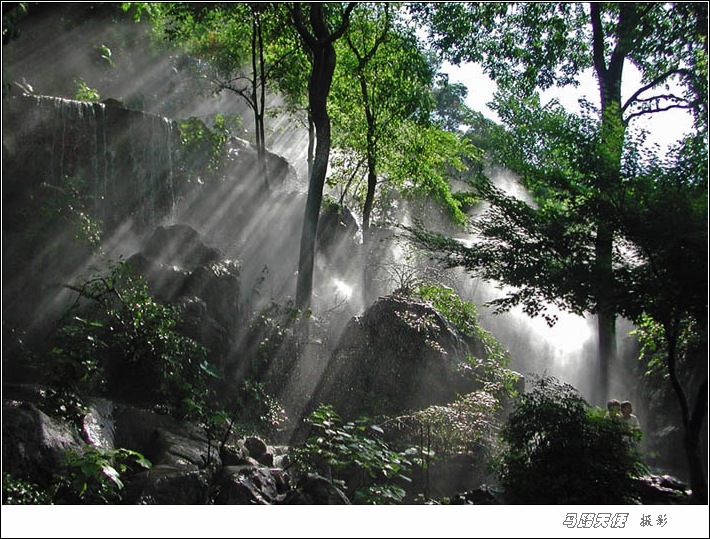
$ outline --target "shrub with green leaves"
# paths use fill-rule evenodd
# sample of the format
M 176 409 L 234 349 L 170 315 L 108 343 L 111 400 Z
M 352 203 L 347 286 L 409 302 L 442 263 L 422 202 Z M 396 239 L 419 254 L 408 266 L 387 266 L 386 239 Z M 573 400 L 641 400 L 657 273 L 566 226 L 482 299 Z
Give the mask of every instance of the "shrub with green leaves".
M 591 408 L 572 386 L 560 382 L 554 378 L 545 376 L 535 381 L 533 391 L 523 394 L 500 434 L 505 446 L 500 459 L 499 478 L 508 502 L 516 504 L 628 504 L 634 501 L 634 478 L 644 473 L 645 467 L 641 461 L 637 443 L 641 435 L 640 431 L 631 429 L 621 419 L 608 417 L 605 410 L 597 407 Z
M 413 413 L 389 419 L 385 424 L 398 431 L 398 440 L 410 445 L 420 443 L 426 432 L 426 442 L 436 453 L 449 455 L 464 452 L 476 451 L 491 444 L 491 440 L 497 428 L 495 413 L 499 406 L 498 400 L 489 392 L 481 390 L 457 397 L 453 402 L 443 405 L 433 405 Z
M 405 491 L 398 483 L 410 481 L 406 474 L 411 464 L 404 455 L 390 449 L 386 443 L 378 437 L 384 432 L 367 417 L 344 423 L 332 405 L 320 405 L 308 418 L 311 428 L 311 433 L 306 442 L 292 451 L 294 459 L 301 471 L 317 473 L 332 480 L 334 484 L 344 489 L 353 503 L 368 504 L 378 504 L 399 503 L 404 499 Z
M 423 283 L 418 286 L 416 294 L 420 299 L 429 303 L 451 324 L 466 338 L 480 342 L 481 348 L 479 355 L 471 355 L 466 358 L 472 370 L 472 374 L 490 391 L 500 397 L 505 394 L 509 395 L 514 393 L 517 376 L 511 371 L 506 368 L 510 361 L 510 355 L 500 343 L 494 338 L 492 334 L 481 327 L 478 321 L 478 314 L 476 306 L 471 302 L 463 299 L 450 288 L 439 284 Z
M 203 412 L 208 394 L 207 376 L 217 376 L 217 372 L 207 359 L 207 351 L 197 342 L 181 334 L 177 329 L 180 318 L 180 307 L 156 302 L 150 295 L 143 279 L 135 275 L 127 264 L 122 261 L 111 266 L 109 272 L 91 278 L 79 285 L 68 287 L 77 294 L 76 301 L 68 311 L 58 332 L 49 367 L 52 385 L 63 394 L 80 394 L 108 390 L 110 394 L 122 396 L 129 393 L 168 407 L 168 411 L 182 417 L 198 417 Z
M 3 505 L 47 505 L 52 503 L 52 492 L 41 488 L 35 484 L 22 478 L 15 477 L 8 473 L 3 473 L 2 494 L 2 501 Z
M 124 484 L 121 478 L 128 473 L 150 468 L 153 464 L 138 452 L 123 448 L 113 449 L 106 449 L 92 446 L 88 446 L 81 452 L 70 450 L 66 452 L 60 471 L 56 476 L 56 503 L 83 504 L 101 504 L 118 503 L 122 500 Z

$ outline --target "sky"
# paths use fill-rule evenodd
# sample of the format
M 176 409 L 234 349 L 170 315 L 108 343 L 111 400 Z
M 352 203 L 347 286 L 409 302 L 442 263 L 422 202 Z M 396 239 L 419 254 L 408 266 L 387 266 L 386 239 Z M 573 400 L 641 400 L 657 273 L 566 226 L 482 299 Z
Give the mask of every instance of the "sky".
M 485 74 L 480 66 L 470 63 L 457 66 L 445 63 L 442 70 L 450 76 L 450 83 L 464 83 L 469 90 L 466 103 L 471 109 L 480 112 L 493 121 L 499 121 L 497 114 L 486 105 L 492 100 L 497 85 Z M 632 120 L 631 127 L 643 128 L 649 131 L 647 145 L 657 143 L 665 154 L 670 145 L 676 142 L 691 130 L 693 122 L 692 115 L 687 112 L 679 110 L 673 110 L 643 116 Z M 543 104 L 556 97 L 568 112 L 580 113 L 579 98 L 584 97 L 593 104 L 599 104 L 599 94 L 597 82 L 592 69 L 587 69 L 580 77 L 580 87 L 554 88 L 542 93 L 541 100 Z M 628 99 L 640 86 L 640 73 L 632 64 L 626 63 L 622 88 L 622 100 Z

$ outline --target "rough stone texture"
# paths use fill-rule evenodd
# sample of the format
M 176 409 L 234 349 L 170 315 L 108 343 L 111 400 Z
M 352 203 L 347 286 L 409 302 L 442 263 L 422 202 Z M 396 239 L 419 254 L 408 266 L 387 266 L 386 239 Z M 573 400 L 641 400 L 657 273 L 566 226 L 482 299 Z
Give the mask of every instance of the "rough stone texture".
M 355 237 L 359 228 L 356 219 L 348 208 L 334 204 L 324 206 L 319 219 L 317 237 L 317 248 L 320 253 L 324 254 L 327 260 L 341 270 L 351 258 L 353 251 L 359 247 Z
M 79 450 L 83 444 L 77 433 L 66 425 L 48 416 L 31 403 L 12 401 L 3 404 L 2 421 L 2 467 L 4 473 L 9 473 L 17 477 L 27 477 L 41 486 L 46 486 L 51 482 L 52 474 L 58 470 L 64 454 L 66 450 Z
M 94 398 L 89 400 L 87 413 L 82 419 L 82 436 L 85 442 L 91 445 L 107 449 L 115 449 L 115 426 L 113 416 L 114 405 L 112 401 L 106 399 Z
M 218 449 L 213 442 L 209 449 L 210 459 L 208 459 L 208 444 L 205 438 L 197 439 L 174 433 L 166 429 L 158 428 L 155 432 L 155 464 L 174 466 L 186 469 L 200 469 L 206 466 L 210 462 L 217 466 L 221 465 Z
M 218 494 L 215 499 L 215 504 L 230 505 L 270 505 L 283 500 L 289 488 L 289 478 L 281 469 L 267 468 L 244 465 L 246 466 L 229 466 L 222 469 L 218 483 Z
M 133 407 L 132 406 L 117 406 L 114 413 L 115 423 L 115 441 L 116 447 L 124 447 L 140 452 L 155 464 L 163 464 L 183 467 L 193 469 L 204 466 L 207 455 L 207 441 L 202 430 L 194 426 L 178 421 L 172 417 Z M 212 447 L 212 462 L 219 462 L 218 448 Z
M 453 401 L 457 394 L 464 394 L 477 389 L 473 379 L 466 375 L 467 367 L 464 359 L 471 349 L 452 326 L 431 306 L 392 296 L 380 299 L 347 326 L 329 362 L 312 402 L 327 402 L 333 404 L 338 413 L 345 417 L 360 415 L 395 414 Z
M 314 474 L 309 474 L 300 480 L 296 488 L 288 492 L 283 500 L 282 504 L 287 505 L 350 505 L 350 502 L 343 492 L 332 484 L 328 479 Z
M 494 505 L 501 504 L 500 497 L 500 493 L 494 488 L 488 485 L 484 484 L 475 489 L 457 494 L 451 497 L 451 505 Z
M 640 500 L 643 505 L 665 505 L 686 504 L 690 503 L 690 496 L 691 492 L 686 485 L 676 478 L 669 475 L 658 476 L 656 475 L 648 475 L 636 479 L 635 484 Z
M 201 297 L 214 324 L 199 329 L 215 349 L 228 350 L 229 344 L 224 335 L 214 331 L 219 325 L 231 330 L 239 315 L 240 272 L 238 265 L 217 256 L 226 246 L 235 257 L 234 245 L 253 238 L 242 238 L 256 207 L 270 205 L 255 150 L 246 140 L 230 139 L 220 160 L 224 166 L 219 178 L 195 178 L 195 164 L 212 156 L 210 147 L 188 152 L 181 144 L 178 124 L 161 116 L 125 108 L 113 99 L 102 103 L 90 103 L 47 96 L 16 95 L 3 99 L 3 375 L 22 382 L 38 382 L 37 377 L 23 365 L 30 352 L 42 355 L 51 346 L 46 337 L 73 297 L 62 285 L 86 276 L 93 261 L 90 247 L 81 237 L 90 221 L 101 234 L 101 250 L 114 258 L 131 255 L 130 248 L 164 222 L 190 222 L 201 228 L 207 220 L 211 223 L 207 232 L 215 245 L 206 246 L 193 230 L 183 225 L 159 228 L 147 249 L 160 258 L 143 260 L 152 269 L 161 265 L 154 280 L 166 282 L 162 292 L 169 298 Z M 296 176 L 286 160 L 267 151 L 266 155 L 272 188 Z M 287 233 L 276 231 L 287 244 L 293 243 Z M 216 207 L 222 217 L 214 222 Z
M 266 444 L 263 440 L 259 438 L 254 436 L 249 437 L 245 438 L 243 443 L 245 448 L 247 449 L 250 457 L 257 459 L 261 456 L 265 455 L 268 449 Z
M 143 254 L 159 263 L 173 265 L 188 269 L 193 269 L 199 266 L 212 263 L 222 258 L 218 249 L 207 247 L 202 241 L 197 231 L 188 225 L 180 224 L 166 226 L 158 226 L 143 247 Z
M 240 266 L 237 262 L 223 259 L 219 250 L 204 244 L 199 233 L 188 225 L 180 224 L 169 226 L 158 226 L 145 243 L 142 250 L 128 258 L 127 262 L 134 270 L 145 278 L 152 296 L 162 303 L 177 303 L 184 306 L 180 328 L 184 334 L 196 340 L 209 351 L 209 358 L 218 368 L 223 368 L 235 338 L 240 310 Z
M 127 482 L 123 502 L 127 504 L 156 505 L 204 505 L 210 503 L 210 494 L 212 479 L 212 473 L 207 470 L 188 470 L 167 465 L 156 465 L 150 469 L 135 475 Z

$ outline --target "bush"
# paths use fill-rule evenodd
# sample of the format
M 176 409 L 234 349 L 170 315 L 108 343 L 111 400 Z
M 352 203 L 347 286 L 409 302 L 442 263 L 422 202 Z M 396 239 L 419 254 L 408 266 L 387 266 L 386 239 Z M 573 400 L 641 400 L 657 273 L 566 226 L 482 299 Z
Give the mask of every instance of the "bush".
M 501 432 L 501 438 L 505 445 L 500 461 L 499 478 L 508 502 L 518 504 L 628 504 L 634 501 L 634 479 L 646 470 L 640 459 L 637 443 L 641 435 L 640 430 L 633 431 L 620 419 L 607 417 L 606 412 L 599 408 L 591 408 L 578 394 L 574 388 L 551 377 L 542 377 L 534 383 L 534 390 L 523 395 Z
M 47 505 L 52 503 L 52 494 L 33 483 L 22 478 L 18 478 L 7 473 L 3 473 L 2 496 L 2 501 L 3 505 Z
M 293 451 L 295 461 L 302 472 L 314 472 L 331 479 L 333 483 L 344 489 L 354 503 L 367 504 L 376 504 L 399 503 L 404 499 L 405 491 L 396 481 L 410 481 L 404 474 L 411 464 L 404 455 L 390 449 L 377 435 L 382 433 L 382 429 L 366 418 L 344 423 L 331 405 L 321 405 L 307 418 L 312 428 L 311 434 L 304 444 Z
M 168 411 L 182 417 L 199 417 L 204 409 L 208 393 L 207 376 L 217 376 L 216 370 L 207 362 L 207 351 L 197 342 L 179 333 L 176 328 L 180 320 L 179 307 L 160 304 L 151 297 L 144 281 L 133 274 L 130 267 L 123 261 L 111 267 L 107 275 L 98 275 L 77 286 L 68 287 L 77 293 L 76 302 L 68 311 L 58 333 L 48 370 L 52 384 L 57 390 L 57 401 L 64 404 L 70 396 L 93 392 L 100 393 L 106 388 L 112 395 L 148 398 L 168 407 Z
M 66 452 L 60 471 L 55 478 L 57 492 L 55 496 L 56 503 L 81 504 L 108 504 L 121 502 L 123 495 L 124 484 L 121 477 L 141 469 L 149 469 L 153 464 L 140 453 L 125 448 L 111 449 L 105 449 L 98 447 L 88 446 L 80 452 L 70 450 Z

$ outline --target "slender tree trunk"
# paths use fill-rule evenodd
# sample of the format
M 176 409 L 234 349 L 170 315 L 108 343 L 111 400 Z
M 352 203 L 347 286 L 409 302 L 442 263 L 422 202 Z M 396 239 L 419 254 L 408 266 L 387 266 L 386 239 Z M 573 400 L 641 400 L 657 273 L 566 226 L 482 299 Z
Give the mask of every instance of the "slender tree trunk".
M 689 401 L 678 377 L 677 368 L 677 351 L 680 324 L 679 320 L 674 320 L 665 327 L 665 333 L 668 349 L 667 363 L 669 378 L 677 397 L 681 412 L 681 417 L 684 429 L 683 443 L 687 461 L 693 502 L 697 504 L 708 504 L 707 484 L 705 477 L 706 472 L 700 450 L 700 437 L 703 421 L 707 412 L 708 386 L 707 378 L 700 386 L 696 399 L 696 404 L 691 413 Z
M 265 80 L 263 38 L 259 13 L 253 13 L 252 28 L 252 100 L 254 112 L 255 128 L 255 135 L 257 151 L 257 157 L 261 178 L 267 190 L 269 189 L 269 182 L 266 158 L 264 118 L 265 96 Z
M 305 311 L 310 305 L 312 295 L 315 252 L 318 222 L 328 164 L 331 139 L 330 119 L 327 110 L 327 100 L 336 64 L 336 56 L 334 47 L 323 18 L 322 4 L 311 4 L 311 22 L 315 35 L 310 44 L 313 60 L 312 72 L 309 81 L 309 102 L 311 115 L 315 126 L 316 140 L 316 147 L 312 170 L 310 177 L 300 246 L 299 265 L 296 294 L 296 307 Z
M 605 204 L 612 199 L 619 188 L 620 182 L 621 161 L 625 132 L 621 103 L 621 85 L 623 69 L 626 56 L 627 35 L 623 34 L 627 29 L 626 23 L 619 22 L 618 30 L 621 34 L 617 36 L 618 44 L 606 61 L 604 35 L 599 4 L 593 2 L 590 6 L 593 36 L 593 59 L 596 76 L 599 84 L 601 107 L 601 161 L 599 165 L 599 189 L 603 196 L 597 208 L 598 218 L 595 244 L 596 304 L 598 331 L 598 356 L 599 378 L 596 391 L 598 404 L 602 404 L 609 398 L 610 374 L 617 356 L 616 343 L 616 311 L 614 298 L 615 282 L 612 263 L 614 232 L 613 225 L 607 220 Z M 622 19 L 629 19 L 628 8 L 621 7 Z
M 259 111 L 259 119 L 257 127 L 260 133 L 261 144 L 258 149 L 258 158 L 261 172 L 266 189 L 270 188 L 271 180 L 269 176 L 269 171 L 266 153 L 265 130 L 265 104 L 266 80 L 263 35 L 260 14 L 257 18 L 257 30 L 259 58 L 259 81 L 260 93 L 259 100 L 260 104 Z
M 366 141 L 366 158 L 368 170 L 366 198 L 363 209 L 363 242 L 365 245 L 369 244 L 370 238 L 370 221 L 378 179 L 376 167 L 377 166 L 376 151 L 375 128 L 375 118 L 369 98 L 367 82 L 365 75 L 362 71 L 365 67 L 361 65 L 360 79 L 361 89 L 367 126 Z
M 309 110 L 308 115 L 308 139 L 307 162 L 307 169 L 308 177 L 310 178 L 312 174 L 313 166 L 314 155 L 315 139 L 315 129 L 312 115 Z

